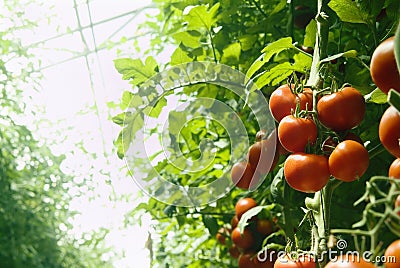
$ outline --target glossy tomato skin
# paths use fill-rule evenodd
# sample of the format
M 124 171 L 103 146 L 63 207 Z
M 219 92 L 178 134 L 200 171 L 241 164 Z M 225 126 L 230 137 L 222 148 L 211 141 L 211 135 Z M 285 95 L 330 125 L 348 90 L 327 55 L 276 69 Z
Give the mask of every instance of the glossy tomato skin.
M 274 118 L 279 123 L 282 119 L 284 117 L 291 114 L 291 111 L 296 109 L 296 104 L 299 103 L 300 110 L 305 110 L 307 105 L 308 110 L 312 110 L 312 92 L 310 88 L 305 88 L 303 92 L 297 95 L 295 95 L 289 85 L 282 85 L 275 90 L 271 95 L 269 102 L 269 107 L 272 114 Z
M 318 191 L 322 189 L 328 182 L 330 177 L 328 161 L 327 157 L 320 155 L 309 154 L 301 153 L 295 153 L 287 157 L 284 166 L 284 172 L 285 178 L 289 185 L 293 188 L 299 191 L 307 193 L 313 193 Z
M 318 118 L 323 125 L 333 130 L 338 131 L 348 130 L 360 124 L 364 117 L 366 109 L 364 97 L 359 91 L 354 88 L 350 87 L 344 87 L 341 91 L 328 95 L 321 97 L 317 104 Z
M 233 183 L 238 187 L 242 189 L 249 189 L 251 184 L 258 182 L 260 177 L 258 173 L 256 173 L 253 167 L 247 162 L 239 162 L 234 165 L 233 166 L 231 170 L 231 178 Z
M 392 163 L 389 169 L 389 173 L 388 176 L 392 178 L 400 179 L 400 158 L 396 158 Z
M 370 262 L 365 261 L 362 256 L 362 253 L 360 257 L 354 256 L 352 254 L 346 255 L 344 254 L 329 262 L 325 267 L 326 268 L 377 268 Z
M 385 263 L 385 267 L 388 268 L 397 268 L 399 267 L 400 259 L 400 239 L 391 243 L 387 248 L 384 255 L 386 258 L 386 260 L 393 259 L 393 258 L 397 261 L 393 262 L 389 262 L 389 261 Z
M 238 201 L 235 206 L 235 212 L 238 219 L 239 220 L 244 213 L 250 209 L 256 207 L 257 205 L 256 201 L 252 198 L 246 197 L 248 198 L 243 198 Z
M 297 118 L 292 115 L 288 115 L 281 120 L 278 127 L 278 134 L 279 140 L 282 145 L 287 151 L 292 152 L 304 152 L 307 144 L 314 144 L 316 140 L 318 133 L 317 127 L 314 121 L 308 118 Z
M 298 260 L 294 260 L 288 256 L 284 256 L 286 257 L 280 257 L 275 261 L 274 268 L 316 268 L 316 263 L 310 257 L 306 256 L 300 256 Z
M 265 236 L 266 236 L 272 233 L 273 231 L 273 226 L 271 221 L 267 219 L 258 219 L 256 222 L 256 228 L 257 232 Z
M 276 155 L 278 139 L 275 130 L 267 138 L 255 143 L 249 148 L 248 155 L 248 161 L 251 166 L 255 168 L 255 172 L 262 175 L 269 173 L 276 165 L 278 159 L 277 159 Z M 254 184 L 250 185 L 253 186 Z
M 400 147 L 399 143 L 400 135 L 400 113 L 391 105 L 384 113 L 382 116 L 379 127 L 379 137 L 381 142 L 388 151 L 393 155 L 398 158 L 400 158 Z
M 329 157 L 329 168 L 331 175 L 338 179 L 346 182 L 350 182 L 356 180 L 362 176 L 366 171 L 368 167 L 369 163 L 369 156 L 368 152 L 363 145 L 355 141 L 351 140 L 345 140 L 337 145 Z
M 245 250 L 249 249 L 254 246 L 255 240 L 253 233 L 249 229 L 245 228 L 243 232 L 243 234 L 241 234 L 239 228 L 237 227 L 232 231 L 231 236 L 232 242 L 239 248 Z
M 392 88 L 399 92 L 400 92 L 400 75 L 396 64 L 394 52 L 394 37 L 390 37 L 381 43 L 375 50 L 372 56 L 370 66 L 370 70 L 371 76 L 374 82 L 380 90 L 387 94 L 390 89 Z

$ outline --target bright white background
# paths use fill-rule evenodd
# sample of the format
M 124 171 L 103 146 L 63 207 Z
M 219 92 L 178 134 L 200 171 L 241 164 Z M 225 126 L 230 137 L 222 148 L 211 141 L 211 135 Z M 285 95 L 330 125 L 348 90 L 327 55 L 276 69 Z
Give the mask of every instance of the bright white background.
M 149 41 L 149 37 L 134 38 L 119 46 L 112 46 L 89 55 L 87 63 L 83 56 L 88 50 L 92 51 L 106 43 L 120 41 L 122 37 L 130 38 L 143 35 L 137 26 L 146 19 L 146 13 L 152 15 L 154 10 L 149 9 L 136 15 L 135 10 L 150 4 L 149 0 L 88 0 L 76 0 L 81 26 L 90 26 L 89 7 L 93 24 L 132 11 L 130 15 L 94 26 L 93 30 L 89 27 L 83 30 L 82 35 L 79 31 L 67 34 L 79 27 L 73 0 L 54 0 L 46 2 L 45 7 L 27 6 L 27 12 L 33 19 L 44 18 L 49 14 L 54 14 L 49 21 L 43 19 L 34 32 L 28 31 L 21 35 L 25 46 L 35 45 L 31 50 L 41 61 L 43 78 L 40 89 L 27 104 L 29 109 L 36 112 L 36 116 L 25 118 L 25 123 L 33 127 L 38 138 L 44 140 L 52 149 L 55 154 L 65 154 L 66 158 L 62 166 L 63 171 L 74 176 L 74 181 L 82 186 L 73 189 L 72 194 L 82 194 L 72 202 L 71 209 L 81 212 L 70 221 L 74 227 L 72 235 L 79 237 L 85 232 L 103 227 L 111 230 L 106 237 L 107 246 L 116 247 L 118 255 L 114 267 L 149 267 L 148 252 L 145 245 L 150 227 L 150 220 L 145 218 L 142 225 L 124 227 L 124 215 L 135 207 L 138 202 L 147 197 L 136 198 L 140 190 L 124 168 L 124 162 L 118 158 L 113 150 L 113 143 L 120 129 L 109 120 L 116 111 L 110 110 L 108 103 L 118 102 L 123 91 L 130 88 L 128 82 L 121 80 L 121 76 L 114 70 L 113 60 L 118 57 L 125 56 L 134 58 L 140 55 L 134 48 L 134 42 L 145 49 Z M 114 197 L 124 196 L 130 197 L 122 201 L 114 201 Z M 47 41 L 38 44 L 42 39 Z

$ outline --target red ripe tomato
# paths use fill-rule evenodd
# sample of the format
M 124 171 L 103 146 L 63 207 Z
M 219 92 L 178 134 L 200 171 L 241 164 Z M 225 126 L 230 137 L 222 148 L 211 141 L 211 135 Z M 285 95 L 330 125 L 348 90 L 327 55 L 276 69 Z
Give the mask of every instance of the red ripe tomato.
M 370 70 L 371 76 L 378 88 L 386 94 L 392 88 L 399 92 L 400 92 L 400 75 L 396 64 L 394 52 L 394 37 L 390 37 L 381 43 L 375 50 L 373 54 L 371 59 Z
M 231 227 L 233 230 L 236 226 L 237 227 L 239 220 L 237 216 L 238 215 L 234 215 L 231 220 Z
M 318 133 L 317 127 L 314 121 L 310 119 L 306 118 L 297 118 L 292 115 L 288 115 L 281 120 L 278 127 L 278 134 L 279 140 L 285 149 L 290 152 L 304 152 L 305 148 L 308 143 L 312 144 L 315 143 Z
M 256 268 L 256 266 L 253 260 L 254 258 L 254 254 L 249 253 L 245 253 L 241 255 L 240 256 L 238 262 L 238 267 L 241 268 Z
M 354 88 L 350 87 L 344 87 L 341 91 L 328 95 L 321 97 L 317 104 L 318 118 L 323 125 L 333 130 L 337 131 L 341 131 L 350 129 L 360 124 L 364 117 L 366 109 L 365 105 L 365 101 L 363 95 L 359 91 Z
M 381 142 L 388 151 L 393 155 L 398 158 L 400 158 L 400 113 L 391 105 L 384 113 L 382 116 L 379 127 L 379 135 Z
M 236 259 L 240 256 L 240 252 L 236 245 L 234 243 L 229 249 L 228 251 L 232 258 L 233 257 L 235 259 Z
M 272 233 L 273 231 L 273 229 L 271 221 L 267 219 L 258 219 L 256 223 L 256 228 L 257 232 L 265 236 L 266 236 Z
M 238 187 L 242 189 L 246 189 L 246 190 L 250 188 L 250 185 L 258 182 L 260 177 L 259 176 L 248 162 L 240 162 L 233 165 L 233 166 L 231 170 L 231 178 L 233 183 Z
M 368 167 L 369 163 L 369 156 L 367 151 L 364 146 L 357 142 L 352 140 L 345 140 L 337 145 L 329 157 L 329 168 L 331 175 L 338 179 L 346 182 L 350 182 L 355 180 L 361 177 L 366 171 Z
M 283 257 L 279 257 L 276 261 L 274 265 L 274 268 L 316 268 L 316 264 L 314 260 L 308 256 L 304 255 L 300 255 L 298 259 L 294 260 L 289 256 L 287 255 Z
M 256 268 L 273 268 L 275 260 L 272 261 L 268 259 L 264 260 L 265 259 L 259 259 L 257 255 L 253 258 L 253 263 L 254 263 Z
M 216 238 L 218 242 L 222 245 L 225 245 L 226 243 L 227 237 L 229 232 L 224 228 L 220 228 L 218 231 L 217 235 L 216 233 Z
M 338 144 L 336 140 L 330 136 L 329 137 L 325 139 L 325 140 L 322 144 L 322 149 L 324 153 L 330 154 L 334 149 L 337 145 Z
M 267 174 L 274 168 L 276 164 L 278 159 L 276 158 L 277 142 L 276 132 L 274 131 L 268 138 L 255 143 L 249 148 L 248 155 L 248 160 L 251 166 L 255 168 L 256 172 L 261 175 Z
M 361 253 L 360 256 L 356 256 L 352 254 L 347 254 L 349 255 L 343 254 L 345 255 L 341 255 L 333 260 L 332 260 L 324 267 L 327 268 L 377 268 L 370 262 L 365 261 L 363 258 Z
M 232 231 L 231 236 L 232 242 L 239 248 L 243 249 L 244 250 L 250 249 L 255 243 L 255 239 L 252 232 L 248 229 L 244 229 L 243 234 L 241 234 L 239 228 L 237 227 Z
M 389 173 L 388 176 L 392 178 L 400 179 L 400 158 L 396 158 L 392 163 L 389 169 Z
M 397 268 L 399 267 L 400 259 L 400 239 L 391 243 L 386 250 L 384 255 L 388 261 L 385 263 L 385 267 L 388 268 Z M 388 260 L 392 260 L 391 262 Z
M 284 166 L 284 172 L 285 178 L 289 185 L 293 188 L 299 191 L 307 193 L 312 193 L 316 192 L 320 190 L 328 183 L 330 176 L 328 163 L 328 159 L 324 156 L 320 155 L 300 153 L 295 153 L 287 157 Z
M 396 210 L 399 206 L 400 208 L 400 195 L 398 195 L 395 201 L 395 208 Z M 400 211 L 399 211 L 397 213 L 400 217 Z
M 312 110 L 312 92 L 310 88 L 304 88 L 303 92 L 297 95 L 295 95 L 292 91 L 294 84 L 291 89 L 287 84 L 279 87 L 272 93 L 269 102 L 269 107 L 272 114 L 276 121 L 280 122 L 282 118 L 286 116 L 291 114 L 291 111 L 296 109 L 296 104 L 299 103 L 300 110 L 305 110 L 307 105 L 308 110 Z
M 257 206 L 257 205 L 256 201 L 252 198 L 242 198 L 236 203 L 235 208 L 236 215 L 240 221 L 241 216 L 247 211 L 252 208 Z

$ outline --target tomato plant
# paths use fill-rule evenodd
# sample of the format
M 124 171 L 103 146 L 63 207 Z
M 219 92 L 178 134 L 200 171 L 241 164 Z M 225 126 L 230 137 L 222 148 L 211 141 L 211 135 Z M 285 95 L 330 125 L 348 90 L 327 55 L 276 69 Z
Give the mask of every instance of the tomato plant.
M 286 84 L 279 87 L 271 94 L 269 102 L 269 107 L 273 117 L 274 117 L 277 122 L 280 122 L 285 116 L 290 115 L 296 108 L 297 103 L 300 110 L 306 110 L 304 109 L 312 110 L 312 93 L 310 88 L 306 88 L 301 92 L 297 94 L 293 91 L 295 90 L 294 85 L 290 86 Z
M 389 106 L 382 116 L 379 127 L 379 136 L 380 140 L 386 149 L 397 158 L 400 158 L 400 146 L 399 142 L 400 136 L 400 130 L 399 126 L 400 122 L 400 114 L 393 106 Z
M 375 50 L 371 58 L 370 68 L 371 76 L 377 87 L 387 94 L 390 89 L 394 89 L 400 92 L 400 75 L 396 63 L 394 51 L 394 37 L 390 37 L 381 43 Z
M 332 176 L 338 179 L 343 181 L 350 182 L 360 178 L 366 171 L 368 167 L 369 163 L 369 157 L 368 152 L 363 145 L 355 141 L 351 140 L 345 140 L 337 145 L 335 149 L 332 152 L 329 157 L 329 170 Z
M 254 246 L 255 240 L 254 236 L 251 230 L 247 229 L 244 229 L 243 233 L 241 235 L 239 228 L 237 227 L 232 231 L 231 236 L 232 242 L 239 248 L 245 250 L 249 249 Z
M 255 173 L 255 171 L 253 167 L 247 162 L 238 162 L 232 167 L 231 174 L 231 178 L 234 184 L 238 187 L 244 189 L 249 189 L 250 185 L 256 181 L 258 181 L 259 177 L 258 173 Z
M 363 95 L 356 89 L 352 87 L 346 87 L 341 90 L 337 92 L 321 97 L 317 104 L 318 118 L 322 124 L 331 129 L 338 131 L 348 130 L 360 124 L 364 117 L 366 109 Z
M 320 190 L 327 184 L 330 177 L 329 169 L 328 160 L 325 156 L 319 155 L 300 153 L 294 153 L 289 156 L 286 160 L 284 166 L 284 172 L 285 178 L 289 185 L 293 188 L 297 190 L 302 192 L 311 193 L 316 192 Z
M 316 140 L 318 133 L 317 127 L 313 120 L 306 118 L 297 118 L 292 115 L 288 115 L 281 120 L 278 127 L 278 134 L 279 140 L 282 145 L 287 151 L 292 152 L 304 152 L 307 144 L 314 144 Z

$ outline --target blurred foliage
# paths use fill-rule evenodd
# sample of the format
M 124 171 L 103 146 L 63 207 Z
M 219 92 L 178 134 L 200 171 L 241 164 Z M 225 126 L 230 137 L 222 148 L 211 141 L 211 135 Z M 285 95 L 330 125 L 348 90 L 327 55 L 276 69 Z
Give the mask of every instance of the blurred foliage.
M 144 52 L 155 56 L 144 59 L 115 59 L 115 67 L 132 85 L 132 89 L 123 94 L 120 108 L 126 111 L 114 117 L 114 122 L 122 126 L 122 130 L 116 142 L 119 157 L 123 158 L 130 145 L 143 125 L 143 120 L 150 117 L 158 118 L 168 103 L 168 95 L 178 96 L 178 102 L 194 104 L 188 107 L 189 113 L 195 114 L 199 109 L 193 101 L 197 96 L 205 96 L 229 104 L 239 116 L 247 131 L 247 137 L 243 137 L 243 141 L 254 142 L 255 136 L 260 127 L 241 99 L 222 87 L 187 85 L 180 91 L 157 91 L 154 86 L 147 86 L 146 81 L 163 71 L 181 63 L 207 61 L 225 64 L 246 74 L 256 84 L 267 99 L 277 86 L 295 78 L 305 82 L 309 78 L 312 58 L 308 51 L 315 45 L 316 21 L 310 19 L 316 16 L 316 1 L 311 0 L 301 1 L 271 0 L 169 1 L 153 0 L 159 9 L 159 15 L 148 19 L 141 27 L 152 31 L 152 45 Z M 367 101 L 367 113 L 363 122 L 353 131 L 361 137 L 370 153 L 370 166 L 367 172 L 360 180 L 340 185 L 333 195 L 331 224 L 332 228 L 349 228 L 361 219 L 367 202 L 361 202 L 356 206 L 351 205 L 364 194 L 366 182 L 372 176 L 380 175 L 385 176 L 393 157 L 381 147 L 378 135 L 378 127 L 381 115 L 387 106 L 386 100 L 377 91 L 371 79 L 368 67 L 372 52 L 381 41 L 394 34 L 399 17 L 399 0 L 368 1 L 331 0 L 327 9 L 329 28 L 326 59 L 321 72 L 324 79 L 324 87 L 340 87 L 347 82 L 364 94 Z M 137 222 L 144 213 L 150 214 L 154 221 L 154 267 L 237 267 L 237 262 L 230 257 L 225 246 L 220 246 L 214 238 L 217 228 L 221 226 L 229 227 L 236 201 L 243 196 L 252 196 L 260 205 L 279 204 L 269 213 L 277 218 L 278 224 L 288 236 L 295 233 L 298 244 L 303 250 L 310 247 L 310 226 L 302 221 L 304 216 L 304 199 L 310 195 L 298 192 L 288 187 L 283 178 L 282 169 L 284 158 L 279 163 L 256 191 L 250 192 L 234 189 L 227 195 L 208 206 L 187 208 L 168 205 L 151 198 L 148 203 L 142 203 L 127 216 L 126 224 Z M 156 162 L 156 168 L 168 181 L 186 186 L 199 182 L 207 183 L 218 177 L 218 164 L 226 171 L 230 144 L 226 143 L 217 149 L 215 165 L 202 174 L 195 174 L 197 180 L 193 182 L 191 177 L 175 168 L 167 161 Z M 225 138 L 223 131 L 213 133 L 205 117 L 186 129 L 187 134 L 181 147 L 189 159 L 196 159 L 198 151 L 192 154 L 188 148 L 199 146 L 199 140 L 210 136 L 214 137 L 214 144 Z M 167 63 L 157 62 L 157 55 L 172 45 L 176 46 Z M 393 234 L 383 227 L 380 238 L 385 247 L 393 238 Z M 146 169 L 143 159 L 138 157 L 131 166 L 135 168 L 135 173 Z M 154 135 L 161 140 L 162 134 L 159 125 L 148 130 L 148 135 Z M 299 19 L 305 19 L 305 9 L 298 6 L 304 6 L 311 15 L 302 29 Z M 166 120 L 170 124 L 187 118 L 176 118 L 172 112 Z M 352 237 L 344 235 L 349 243 L 349 249 L 355 248 Z M 171 140 L 179 140 L 178 134 L 170 130 L 169 135 Z M 389 184 L 381 183 L 382 191 L 389 191 Z M 276 243 L 285 244 L 285 239 L 276 239 Z M 159 151 L 149 158 L 156 159 Z M 156 112 L 152 114 L 148 112 L 153 108 Z M 149 181 L 155 178 L 148 176 Z M 171 196 L 172 204 L 175 197 Z
M 44 140 L 36 140 L 30 130 L 25 126 L 18 123 L 24 116 L 26 105 L 25 100 L 29 99 L 29 91 L 25 93 L 22 89 L 37 90 L 40 82 L 40 73 L 34 72 L 40 61 L 24 47 L 17 36 L 20 31 L 30 29 L 35 30 L 37 21 L 28 19 L 27 12 L 32 5 L 46 7 L 45 3 L 26 1 L 1 1 L 2 11 L 0 15 L 1 24 L 0 29 L 0 88 L 1 92 L 0 103 L 1 107 L 0 116 L 0 267 L 8 268 L 37 267 L 110 267 L 109 261 L 104 260 L 103 254 L 108 252 L 103 243 L 108 230 L 101 230 L 79 237 L 75 237 L 71 234 L 72 226 L 69 220 L 76 213 L 68 208 L 72 197 L 68 193 L 69 189 L 74 186 L 73 177 L 65 174 L 59 169 L 64 157 L 53 155 Z

